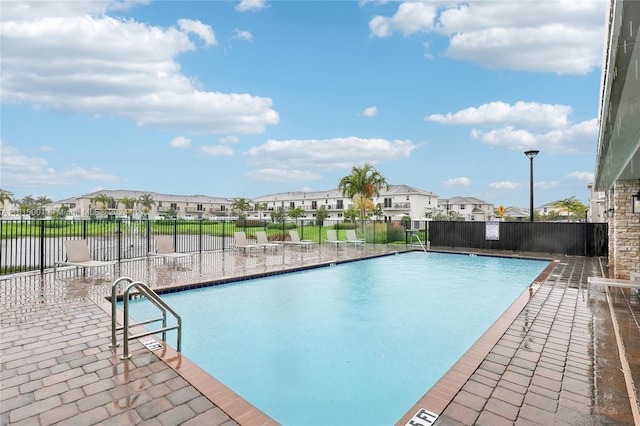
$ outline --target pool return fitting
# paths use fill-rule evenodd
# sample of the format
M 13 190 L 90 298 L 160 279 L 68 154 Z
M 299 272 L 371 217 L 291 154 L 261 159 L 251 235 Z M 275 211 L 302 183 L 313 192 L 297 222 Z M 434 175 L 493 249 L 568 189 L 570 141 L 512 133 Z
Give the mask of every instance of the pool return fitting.
M 144 283 L 125 276 L 115 280 L 112 285 L 112 295 L 111 299 L 112 307 L 112 333 L 111 338 L 112 342 L 110 347 L 118 347 L 117 336 L 117 331 L 123 330 L 123 355 L 119 358 L 122 360 L 128 359 L 132 356 L 129 353 L 129 340 L 162 333 L 162 340 L 166 342 L 166 331 L 177 329 L 177 351 L 181 353 L 181 336 L 182 322 L 180 316 L 160 298 L 160 296 Z M 160 317 L 138 322 L 130 323 L 129 318 L 129 300 L 134 289 L 137 290 L 138 294 L 144 296 L 162 312 L 162 316 Z M 116 318 L 117 312 L 116 305 L 118 288 L 121 284 L 125 286 L 123 292 L 123 296 L 124 326 L 116 326 Z M 132 335 L 129 332 L 130 327 L 162 321 L 162 327 L 156 330 L 148 331 Z M 167 313 L 170 313 L 177 321 L 176 325 L 167 326 Z

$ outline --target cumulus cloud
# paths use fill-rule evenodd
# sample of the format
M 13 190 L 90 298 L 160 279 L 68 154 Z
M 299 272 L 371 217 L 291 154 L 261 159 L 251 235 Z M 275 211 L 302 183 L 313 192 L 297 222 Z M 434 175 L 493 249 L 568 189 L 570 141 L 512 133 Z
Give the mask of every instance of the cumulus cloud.
M 402 2 L 391 17 L 376 16 L 369 21 L 370 37 L 388 37 L 397 31 L 405 36 L 428 32 L 448 37 L 449 42 L 444 55 L 479 64 L 488 68 L 545 72 L 552 72 L 560 74 L 585 74 L 601 65 L 603 34 L 603 19 L 608 3 L 596 0 L 575 2 L 571 1 L 538 2 L 489 2 L 481 1 L 460 3 L 452 2 L 423 3 L 419 2 Z
M 216 44 L 212 28 L 200 21 L 181 19 L 176 27 L 157 27 L 131 20 L 111 18 L 102 2 L 5 2 L 3 8 L 0 37 L 3 53 L 3 69 L 0 76 L 2 102 L 29 104 L 42 109 L 71 114 L 82 114 L 95 117 L 112 116 L 133 121 L 137 126 L 182 132 L 211 134 L 228 132 L 253 134 L 265 132 L 265 127 L 279 123 L 278 113 L 272 109 L 272 99 L 256 96 L 203 90 L 194 86 L 197 76 L 191 79 L 182 74 L 180 67 L 174 58 L 197 48 L 188 35 L 195 34 L 208 45 Z
M 574 180 L 575 180 L 583 181 L 588 183 L 594 181 L 594 173 L 592 172 L 572 172 L 567 175 L 567 178 Z
M 219 139 L 219 142 L 223 144 L 237 144 L 239 141 L 238 137 L 234 136 L 226 136 Z
M 483 144 L 517 150 L 537 149 L 552 153 L 561 153 L 580 154 L 591 153 L 596 145 L 598 127 L 596 118 L 573 124 L 568 117 L 572 111 L 571 106 L 555 104 L 543 104 L 532 102 L 517 102 L 512 105 L 499 101 L 484 104 L 478 107 L 471 107 L 452 113 L 428 115 L 425 120 L 439 123 L 445 125 L 454 125 L 475 126 L 470 132 L 471 137 L 480 140 Z
M 265 168 L 245 173 L 245 176 L 252 180 L 259 182 L 279 182 L 302 181 L 318 180 L 323 177 L 319 174 L 305 171 L 283 168 Z
M 410 140 L 390 140 L 371 138 L 346 137 L 340 138 L 317 140 L 270 140 L 260 146 L 253 147 L 245 153 L 253 165 L 262 165 L 270 167 L 282 167 L 283 163 L 290 167 L 303 170 L 308 169 L 336 169 L 351 168 L 353 164 L 370 163 L 375 164 L 379 162 L 409 157 L 411 153 L 416 147 Z
M 241 0 L 236 6 L 236 10 L 239 12 L 253 11 L 262 9 L 267 7 L 267 3 L 263 0 Z
M 211 156 L 233 156 L 234 150 L 228 146 L 218 145 L 209 145 L 201 147 L 201 151 L 206 155 Z
M 126 180 L 116 175 L 111 174 L 98 167 L 86 167 L 73 163 L 69 167 L 59 170 L 51 166 L 45 158 L 25 155 L 20 152 L 19 148 L 12 146 L 0 141 L 0 167 L 2 171 L 2 182 L 8 187 L 40 189 L 44 186 L 61 186 L 74 184 L 80 180 L 91 180 L 111 182 L 122 182 Z
M 534 102 L 525 102 L 519 101 L 512 105 L 499 101 L 484 104 L 478 107 L 470 107 L 454 113 L 440 114 L 432 114 L 424 118 L 426 120 L 448 125 L 497 125 L 510 124 L 515 126 L 542 129 L 553 129 L 566 127 L 568 123 L 568 116 L 572 111 L 571 106 L 554 104 L 542 104 Z
M 520 187 L 520 184 L 516 182 L 508 181 L 504 181 L 500 182 L 494 182 L 489 184 L 488 187 L 494 189 L 515 189 Z
M 448 188 L 453 187 L 464 187 L 469 186 L 471 185 L 471 181 L 469 178 L 465 177 L 456 177 L 458 178 L 449 179 L 443 182 L 443 185 Z
M 367 107 L 362 113 L 363 116 L 367 117 L 371 117 L 377 115 L 377 107 L 373 106 L 371 107 Z
M 248 31 L 241 30 L 237 29 L 234 29 L 232 38 L 242 40 L 248 41 L 252 41 L 253 39 L 253 35 Z
M 179 137 L 176 137 L 170 141 L 170 146 L 174 147 L 175 148 L 189 148 L 191 145 L 191 140 L 182 136 L 177 136 Z
M 216 45 L 217 43 L 214 33 L 212 29 L 209 25 L 206 25 L 199 21 L 187 19 L 178 19 L 178 25 L 181 30 L 186 33 L 191 33 L 195 34 L 203 40 L 207 46 L 212 45 Z

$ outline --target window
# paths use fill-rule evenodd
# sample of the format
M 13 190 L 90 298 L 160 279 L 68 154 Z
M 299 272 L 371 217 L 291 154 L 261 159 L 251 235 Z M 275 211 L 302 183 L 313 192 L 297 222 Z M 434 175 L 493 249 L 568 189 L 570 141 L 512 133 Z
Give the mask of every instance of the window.
M 203 211 L 203 205 L 201 204 L 197 204 L 197 211 Z
M 388 208 L 392 207 L 392 198 L 384 198 L 384 208 Z
M 290 209 L 294 209 L 295 207 L 295 202 L 291 201 L 289 205 Z
M 220 207 L 220 211 L 226 211 L 226 207 L 225 205 L 221 205 Z
M 406 197 L 406 201 L 410 201 L 410 197 L 408 194 Z
M 337 209 L 341 209 L 345 208 L 343 206 L 343 200 L 337 200 L 336 203 L 336 207 Z
M 464 210 L 466 209 L 466 205 L 464 204 L 460 204 L 460 210 Z
M 174 210 L 177 210 L 177 203 L 171 203 L 170 208 Z
M 312 201 L 311 204 L 311 208 L 314 210 L 318 209 L 317 208 L 317 201 Z

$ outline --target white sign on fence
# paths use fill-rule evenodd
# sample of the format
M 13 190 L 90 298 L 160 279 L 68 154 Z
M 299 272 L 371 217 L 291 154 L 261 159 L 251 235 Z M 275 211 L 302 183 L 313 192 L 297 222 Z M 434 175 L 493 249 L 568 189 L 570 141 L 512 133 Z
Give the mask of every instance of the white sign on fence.
M 490 221 L 486 222 L 486 240 L 499 240 L 499 222 L 495 221 Z

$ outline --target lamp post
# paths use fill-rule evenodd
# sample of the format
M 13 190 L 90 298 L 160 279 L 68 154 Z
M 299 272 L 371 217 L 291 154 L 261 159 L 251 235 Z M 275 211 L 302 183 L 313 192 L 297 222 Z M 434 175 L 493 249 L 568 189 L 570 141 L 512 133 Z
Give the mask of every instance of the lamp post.
M 530 222 L 534 222 L 534 205 L 533 184 L 533 160 L 539 152 L 538 150 L 530 150 L 523 153 L 530 159 Z

